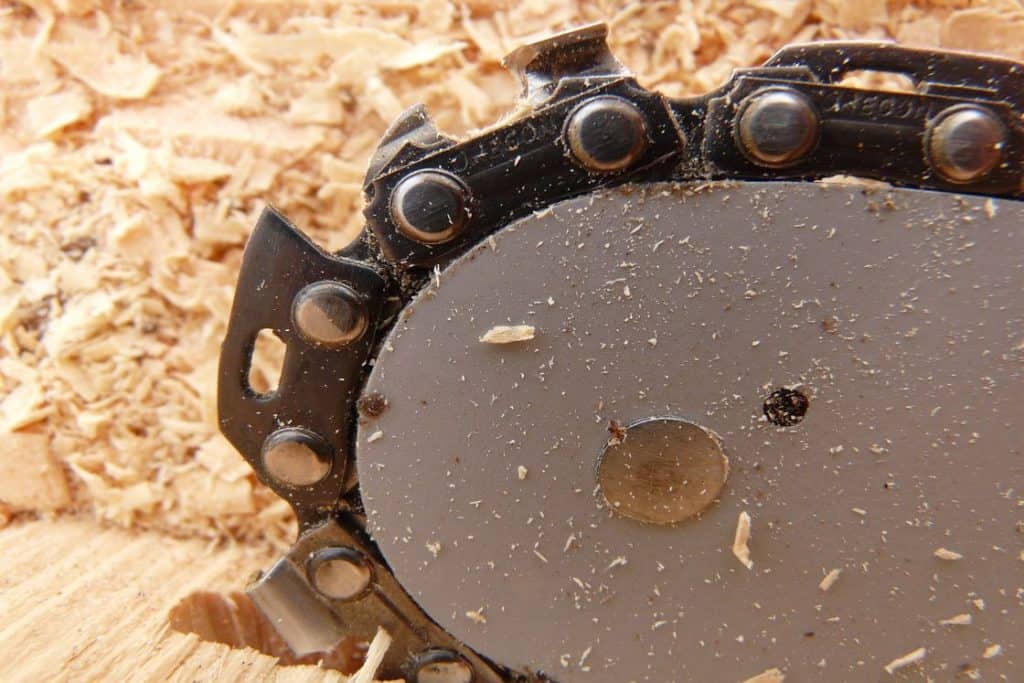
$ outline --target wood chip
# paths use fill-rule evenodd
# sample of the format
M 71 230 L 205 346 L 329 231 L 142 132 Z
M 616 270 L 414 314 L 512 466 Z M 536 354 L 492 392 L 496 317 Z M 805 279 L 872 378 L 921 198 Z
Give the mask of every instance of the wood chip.
M 748 544 L 751 534 L 751 517 L 745 510 L 739 514 L 732 549 L 734 555 L 748 570 L 752 569 L 753 563 L 750 557 L 750 552 Z
M 770 668 L 750 678 L 746 679 L 743 683 L 783 683 L 785 679 L 785 675 L 777 668 Z
M 962 613 L 946 619 L 944 619 L 939 621 L 940 625 L 956 626 L 965 625 L 970 625 L 972 622 L 972 616 L 967 613 Z
M 841 569 L 836 568 L 831 570 L 821 581 L 819 584 L 819 589 L 824 592 L 827 592 L 833 585 L 839 577 L 841 573 Z
M 50 441 L 47 435 L 31 433 L 7 433 L 0 435 L 0 487 L 0 501 L 16 509 L 42 510 L 51 511 L 68 506 L 72 502 L 64 470 L 52 455 Z
M 913 665 L 923 661 L 927 653 L 926 649 L 922 647 L 910 652 L 889 662 L 884 668 L 887 673 L 892 674 L 905 667 Z
M 937 558 L 944 560 L 951 561 L 962 559 L 962 555 L 954 551 L 941 547 L 933 551 L 933 555 Z
M 348 679 L 348 683 L 371 683 L 375 680 L 376 674 L 386 654 L 392 643 L 392 636 L 382 627 L 378 627 L 377 631 L 368 648 L 363 665 Z
M 487 620 L 483 612 L 483 607 L 476 610 L 470 610 L 465 612 L 465 616 L 475 623 L 480 624 L 486 624 Z
M 528 468 L 520 464 L 517 468 L 517 475 L 519 480 L 521 481 L 526 479 L 528 474 Z
M 508 344 L 526 341 L 534 339 L 536 330 L 534 326 L 528 325 L 515 325 L 509 326 L 503 325 L 499 325 L 491 328 L 480 337 L 479 341 L 483 343 L 492 344 Z
M 984 659 L 991 659 L 996 657 L 1001 654 L 1003 649 L 1001 645 L 997 644 L 994 644 L 987 646 L 982 655 Z

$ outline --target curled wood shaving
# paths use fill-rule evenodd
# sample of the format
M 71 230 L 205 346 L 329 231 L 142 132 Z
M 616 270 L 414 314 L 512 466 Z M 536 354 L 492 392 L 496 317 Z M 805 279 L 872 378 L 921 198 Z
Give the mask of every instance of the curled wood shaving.
M 922 647 L 910 652 L 889 662 L 884 668 L 887 673 L 892 674 L 901 669 L 918 663 L 924 660 L 927 653 L 926 649 Z
M 751 517 L 745 510 L 739 514 L 732 549 L 734 555 L 748 570 L 753 568 L 753 562 L 750 557 L 750 551 L 748 545 L 748 541 L 751 535 Z
M 526 341 L 534 339 L 536 330 L 534 326 L 528 325 L 515 325 L 509 326 L 503 325 L 499 325 L 491 328 L 479 338 L 479 342 L 490 344 L 506 344 Z

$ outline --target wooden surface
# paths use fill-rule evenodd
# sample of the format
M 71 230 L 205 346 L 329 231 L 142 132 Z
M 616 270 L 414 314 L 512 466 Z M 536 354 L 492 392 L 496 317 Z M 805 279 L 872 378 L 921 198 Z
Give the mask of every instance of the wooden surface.
M 172 631 L 167 627 L 167 611 L 187 594 L 200 589 L 226 590 L 242 586 L 256 569 L 266 566 L 271 558 L 239 546 L 216 549 L 203 542 L 175 540 L 158 534 L 143 534 L 101 527 L 94 522 L 75 519 L 16 523 L 0 531 L 0 680 L 7 682 L 76 681 L 345 681 L 342 675 L 310 666 L 278 667 L 275 659 L 250 650 L 237 650 Z

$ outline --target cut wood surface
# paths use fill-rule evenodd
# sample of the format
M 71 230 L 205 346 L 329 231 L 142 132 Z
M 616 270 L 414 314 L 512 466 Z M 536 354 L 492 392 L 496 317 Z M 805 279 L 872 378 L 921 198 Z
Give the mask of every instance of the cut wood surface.
M 227 590 L 238 587 L 271 560 L 266 554 L 236 545 L 219 549 L 198 540 L 175 540 L 162 535 L 105 528 L 90 520 L 63 519 L 17 523 L 0 531 L 0 680 L 7 682 L 74 681 L 346 681 L 345 675 L 311 666 L 279 667 L 275 659 L 250 650 L 235 650 L 224 645 L 201 641 L 197 635 L 177 633 L 167 627 L 167 612 L 183 597 L 199 589 Z

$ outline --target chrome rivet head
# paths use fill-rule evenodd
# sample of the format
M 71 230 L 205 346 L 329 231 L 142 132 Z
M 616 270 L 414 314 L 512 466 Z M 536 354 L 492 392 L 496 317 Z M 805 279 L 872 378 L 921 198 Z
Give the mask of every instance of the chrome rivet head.
M 321 281 L 306 286 L 295 297 L 292 308 L 292 319 L 296 328 L 304 338 L 314 343 L 326 346 L 343 346 L 359 338 L 364 333 L 367 323 L 365 306 L 360 296 L 349 287 L 339 282 L 331 281 Z
M 318 592 L 329 599 L 338 600 L 351 600 L 362 596 L 369 589 L 372 579 L 372 571 L 368 562 L 364 555 L 356 549 L 348 547 L 329 547 L 320 550 L 313 554 L 308 563 L 307 570 L 310 582 Z
M 390 198 L 390 211 L 394 223 L 403 234 L 416 241 L 427 244 L 438 244 L 451 240 L 465 228 L 469 221 L 469 192 L 459 180 L 447 173 L 431 170 L 423 170 L 412 173 L 401 180 L 395 188 Z
M 780 167 L 796 163 L 814 147 L 818 138 L 819 118 L 813 104 L 798 92 L 783 88 L 773 88 L 753 94 L 742 106 L 738 116 L 737 135 L 740 147 L 751 160 L 762 166 Z
M 728 461 L 719 438 L 710 430 L 680 418 L 646 418 L 623 428 L 613 421 L 609 427 L 610 437 L 598 462 L 597 479 L 605 502 L 615 514 L 649 524 L 672 525 L 698 515 L 718 498 L 728 478 Z
M 937 173 L 952 183 L 969 183 L 979 180 L 995 168 L 1002 159 L 1002 151 L 1006 137 L 1006 129 L 997 117 L 988 110 L 972 105 L 962 105 L 949 108 L 940 115 L 930 129 L 927 140 L 927 148 L 930 163 Z
M 578 106 L 569 117 L 564 134 L 571 152 L 575 159 L 588 170 L 601 173 L 609 173 L 623 170 L 629 167 L 641 157 L 647 146 L 647 134 L 644 116 L 636 106 L 624 99 L 613 96 L 600 96 L 589 100 Z
M 264 469 L 273 479 L 282 484 L 295 487 L 312 485 L 324 479 L 329 473 L 332 467 L 331 448 L 323 439 L 305 430 L 294 428 L 287 428 L 276 431 L 266 439 L 261 454 Z
M 414 673 L 413 678 L 414 683 L 472 683 L 474 677 L 471 665 L 463 658 L 453 651 L 442 649 L 432 649 L 419 654 L 414 661 L 412 668 Z

